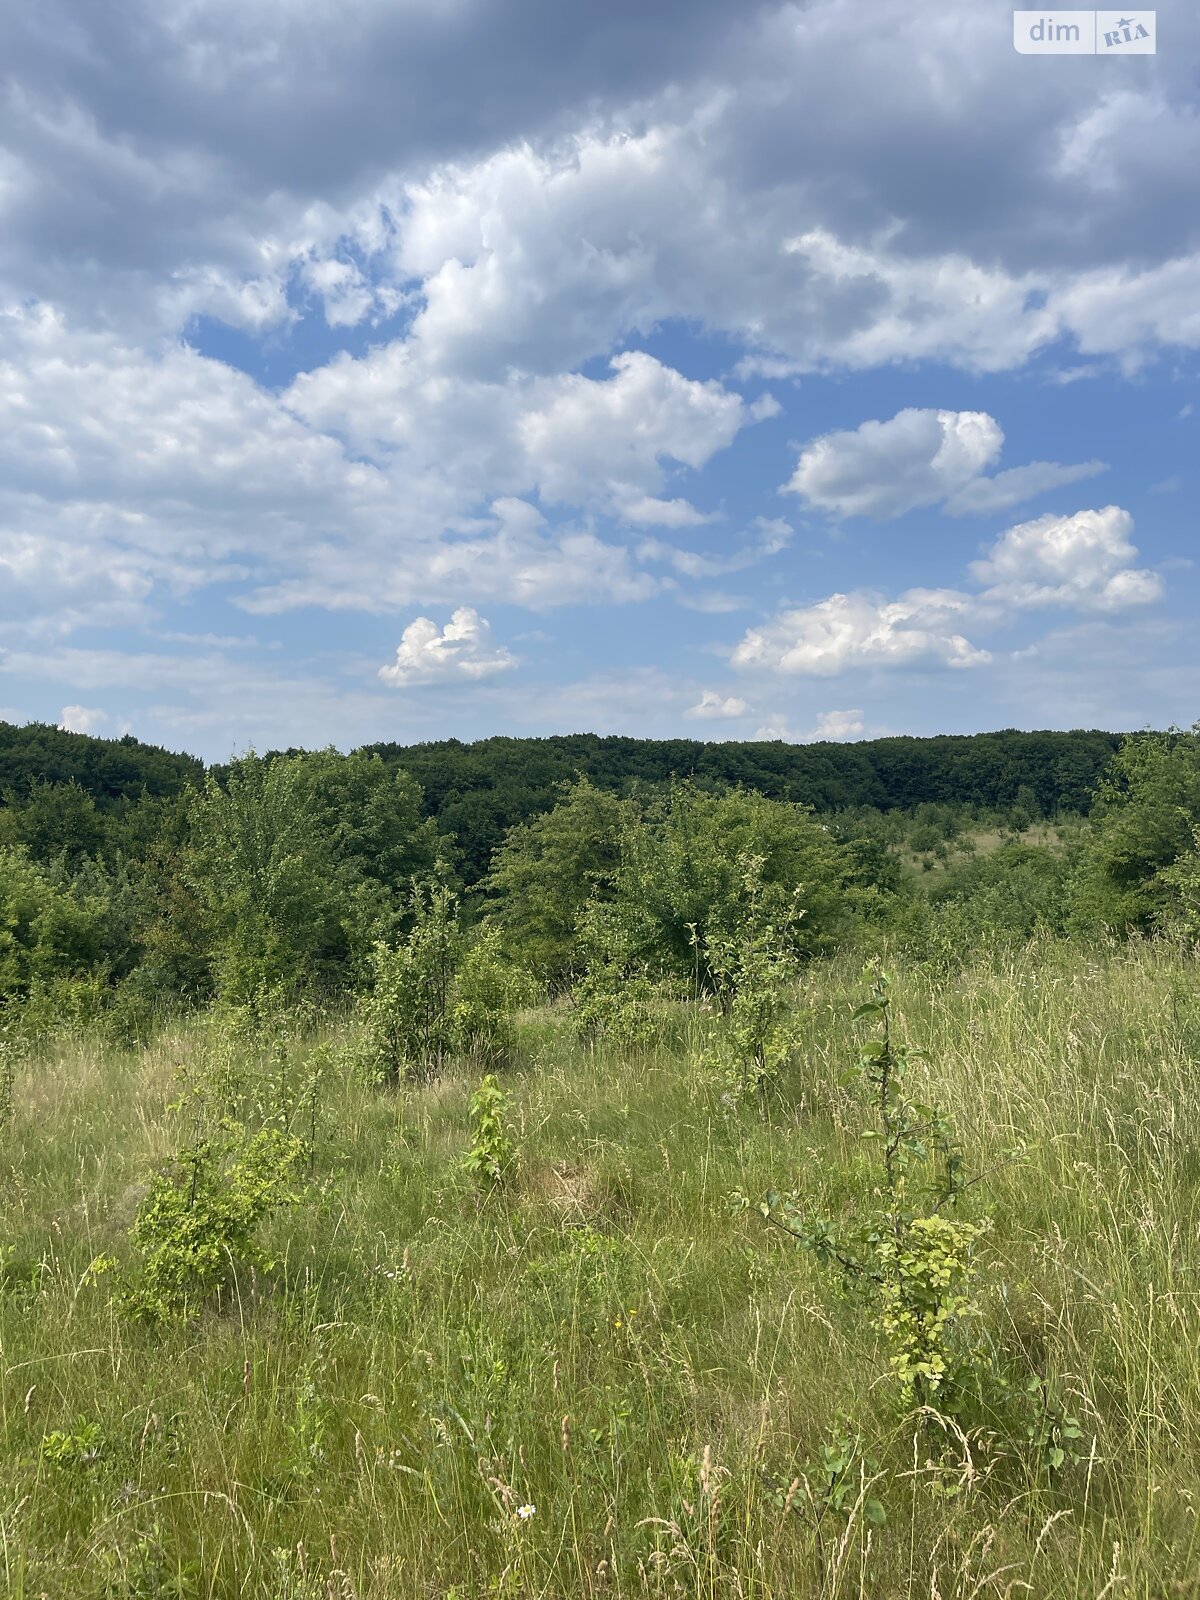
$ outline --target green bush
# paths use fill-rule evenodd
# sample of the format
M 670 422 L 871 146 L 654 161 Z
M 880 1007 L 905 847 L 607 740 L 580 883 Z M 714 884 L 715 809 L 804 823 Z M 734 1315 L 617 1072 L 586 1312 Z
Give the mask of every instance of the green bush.
M 31 860 L 23 847 L 0 847 L 0 1011 L 9 1011 L 34 1032 L 52 1027 L 60 1017 L 91 1018 L 103 1005 L 108 979 L 108 963 L 106 959 L 108 905 L 99 895 L 76 892 L 54 869 Z
M 364 1029 L 363 1064 L 381 1081 L 395 1084 L 406 1078 L 427 1079 L 438 1075 L 450 1059 L 468 1059 L 479 1065 L 501 1065 L 513 1044 L 512 1013 L 529 992 L 520 975 L 503 956 L 499 931 L 487 928 L 469 937 L 460 925 L 458 901 L 444 879 L 431 885 L 413 885 L 409 931 L 395 946 L 378 941 L 370 954 L 370 986 L 360 1008 Z
M 1140 734 L 1124 740 L 1100 787 L 1094 821 L 1073 886 L 1073 922 L 1083 931 L 1105 928 L 1120 933 L 1155 932 L 1179 917 L 1187 897 L 1188 862 L 1196 853 L 1196 829 L 1200 822 L 1200 732 L 1173 730 L 1166 734 Z
M 276 1211 L 299 1200 L 295 1179 L 304 1153 L 303 1141 L 276 1128 L 267 1126 L 231 1148 L 227 1141 L 202 1140 L 178 1153 L 167 1170 L 154 1176 L 131 1231 L 139 1254 L 137 1282 L 125 1301 L 127 1311 L 138 1320 L 156 1323 L 184 1315 L 230 1284 L 240 1269 L 250 1266 L 268 1270 L 274 1263 L 261 1249 L 257 1237 L 260 1225 Z

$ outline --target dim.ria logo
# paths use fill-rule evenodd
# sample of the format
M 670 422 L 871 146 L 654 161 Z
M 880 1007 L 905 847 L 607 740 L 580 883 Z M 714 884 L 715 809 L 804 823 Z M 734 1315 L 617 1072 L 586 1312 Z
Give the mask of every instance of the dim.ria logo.
M 1143 55 L 1156 53 L 1156 12 L 1080 11 L 1014 11 L 1014 47 L 1021 54 L 1040 54 Z

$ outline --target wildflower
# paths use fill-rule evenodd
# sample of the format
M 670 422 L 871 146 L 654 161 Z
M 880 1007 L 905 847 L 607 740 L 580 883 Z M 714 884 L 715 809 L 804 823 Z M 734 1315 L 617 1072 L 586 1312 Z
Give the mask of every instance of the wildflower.
M 516 1512 L 517 1517 L 523 1522 L 527 1522 L 533 1518 L 536 1512 L 536 1506 L 530 1503 L 526 1503 L 517 1507 Z

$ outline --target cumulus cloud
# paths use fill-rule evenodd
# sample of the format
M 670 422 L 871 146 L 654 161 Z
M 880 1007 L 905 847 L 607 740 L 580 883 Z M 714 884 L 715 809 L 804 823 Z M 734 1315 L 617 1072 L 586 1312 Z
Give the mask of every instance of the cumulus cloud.
M 906 408 L 887 421 L 867 421 L 854 430 L 837 431 L 814 439 L 802 449 L 793 475 L 785 487 L 815 507 L 841 517 L 865 516 L 884 521 L 917 508 L 940 504 L 951 514 L 997 512 L 1036 495 L 1104 471 L 1104 462 L 1093 461 L 1072 466 L 1040 461 L 987 476 L 981 474 L 999 458 L 1005 437 L 998 423 L 988 413 Z
M 506 647 L 492 645 L 490 625 L 471 607 L 459 607 L 442 630 L 428 617 L 419 617 L 405 628 L 393 662 L 380 668 L 378 674 L 381 680 L 395 687 L 464 681 L 475 682 L 514 668 L 518 660 Z
M 1068 606 L 1086 610 L 1115 611 L 1152 602 L 1162 595 L 1161 579 L 1153 571 L 1132 567 L 1138 553 L 1129 536 L 1134 526 L 1131 514 L 1115 505 L 1098 510 L 1083 510 L 1069 516 L 1048 515 L 1007 529 L 985 558 L 971 564 L 971 575 L 986 588 L 985 599 L 1012 607 Z
M 733 666 L 776 673 L 835 676 L 859 667 L 902 667 L 925 661 L 955 668 L 982 666 L 993 659 L 988 649 L 972 644 L 963 631 L 1005 623 L 1024 609 L 1055 606 L 1111 613 L 1141 606 L 1160 598 L 1163 586 L 1156 572 L 1131 566 L 1138 553 L 1129 536 L 1134 522 L 1126 510 L 1112 506 L 1063 516 L 1049 515 L 1009 528 L 969 570 L 978 591 L 912 588 L 892 599 L 868 589 L 835 594 L 809 606 L 783 609 L 760 626 L 749 629 L 732 651 Z
M 552 384 L 544 402 L 536 400 L 520 414 L 516 429 L 542 497 L 547 504 L 584 504 L 596 498 L 597 486 L 612 505 L 636 521 L 660 521 L 675 526 L 692 511 L 684 502 L 665 503 L 647 498 L 662 484 L 665 458 L 693 468 L 702 467 L 714 453 L 729 445 L 748 417 L 741 397 L 716 382 L 692 382 L 643 352 L 629 351 L 612 358 L 612 379 L 598 381 L 574 374 Z
M 662 590 L 661 580 L 637 569 L 631 550 L 561 511 L 553 524 L 515 489 L 536 483 L 537 469 L 520 447 L 516 427 L 531 392 L 516 383 L 410 398 L 410 443 L 365 457 L 359 438 L 341 438 L 328 428 L 350 419 L 328 368 L 321 399 L 303 385 L 280 400 L 243 374 L 183 346 L 143 352 L 107 334 L 83 333 L 43 306 L 0 315 L 0 559 L 11 578 L 0 605 L 22 621 L 43 613 L 63 630 L 85 621 L 114 624 L 144 619 L 156 598 L 232 579 L 235 602 L 263 614 L 301 605 L 386 611 L 400 606 L 502 598 L 541 607 L 576 601 L 638 601 Z M 740 425 L 746 411 L 736 393 L 686 381 L 648 359 L 594 385 L 642 384 L 640 403 L 628 395 L 591 403 L 623 414 L 632 435 L 650 429 L 654 437 L 626 452 L 650 489 L 667 477 L 655 453 L 660 445 L 678 461 L 700 459 L 689 406 L 698 395 L 699 415 L 725 418 L 708 443 Z M 578 488 L 611 505 L 617 492 L 600 474 Z M 569 446 L 547 441 L 565 492 Z M 556 384 L 539 387 L 540 414 L 553 420 Z M 687 522 L 668 508 L 632 507 L 636 515 Z M 610 418 L 607 440 L 619 454 L 621 428 Z M 365 390 L 378 371 L 366 361 Z
M 715 381 L 692 381 L 640 350 L 613 357 L 608 378 L 569 374 L 540 379 L 509 372 L 500 382 L 442 374 L 428 366 L 428 353 L 416 345 L 392 344 L 357 360 L 346 356 L 297 379 L 285 396 L 286 407 L 315 428 L 339 435 L 393 477 L 402 477 L 423 499 L 432 496 L 465 512 L 485 497 L 511 498 L 536 493 L 545 507 L 576 506 L 607 513 L 637 525 L 696 526 L 710 519 L 683 497 L 660 496 L 675 470 L 698 470 L 756 417 L 741 395 Z
M 228 1 L 197 7 L 130 0 L 116 17 L 82 0 L 53 0 L 53 27 L 11 7 L 3 26 L 10 81 L 1 100 L 0 284 L 120 323 L 175 332 L 199 311 L 259 327 L 288 320 L 290 281 L 310 262 L 361 261 L 363 274 L 393 293 L 421 284 L 422 334 L 449 364 L 515 360 L 532 370 L 562 370 L 663 316 L 688 316 L 742 335 L 768 356 L 857 364 L 940 355 L 980 369 L 1017 363 L 1064 329 L 1085 328 L 1090 344 L 1171 339 L 1172 313 L 1131 307 L 1122 275 L 1195 260 L 1192 190 L 1200 143 L 1186 63 L 1195 54 L 1196 19 L 1176 18 L 1175 46 L 1122 88 L 1054 60 L 1036 77 L 1013 59 L 1003 16 L 982 6 L 934 17 L 914 0 L 880 0 L 868 29 L 852 27 L 844 0 L 738 6 L 668 0 L 650 10 L 622 0 L 547 28 L 541 0 L 433 8 L 355 0 L 348 16 L 327 5 L 273 9 L 270 23 Z M 329 312 L 347 320 L 364 310 L 363 288 L 341 269 Z
M 840 741 L 858 738 L 863 734 L 864 728 L 863 714 L 861 708 L 850 710 L 831 710 L 818 715 L 815 732 L 815 737 L 820 740 Z
M 987 651 L 973 646 L 953 624 L 971 611 L 971 596 L 950 590 L 910 589 L 892 601 L 870 590 L 835 594 L 810 606 L 783 610 L 768 622 L 747 632 L 731 654 L 737 668 L 758 668 L 783 673 L 834 677 L 855 667 L 904 666 L 927 659 L 956 668 L 977 666 L 991 659 Z
M 744 699 L 734 696 L 722 696 L 718 691 L 705 689 L 702 693 L 699 701 L 690 707 L 684 714 L 688 718 L 695 719 L 710 720 L 739 718 L 747 714 L 750 708 Z
M 329 327 L 356 326 L 376 305 L 376 294 L 356 263 L 333 257 L 312 259 L 304 264 L 302 274 L 304 281 L 322 300 L 325 319 Z
M 1000 455 L 1004 436 L 998 424 L 987 413 L 905 408 L 889 421 L 866 421 L 857 430 L 831 433 L 811 441 L 802 451 L 787 489 L 802 496 L 809 504 L 842 516 L 865 515 L 880 519 L 898 516 L 909 510 L 937 503 L 966 486 Z
M 1200 147 L 1190 70 L 1200 18 L 1177 18 L 1176 46 L 1119 85 L 1051 59 L 1038 74 L 1012 56 L 1002 15 L 979 5 L 935 16 L 913 0 L 881 0 L 862 29 L 839 0 L 739 6 L 618 1 L 547 28 L 542 0 L 427 7 L 373 0 L 262 10 L 222 0 L 204 6 L 50 0 L 4 13 L 0 132 L 0 617 L 4 639 L 90 627 L 148 628 L 205 588 L 264 617 L 298 607 L 423 615 L 441 606 L 624 604 L 666 596 L 709 611 L 742 603 L 703 585 L 765 557 L 771 540 L 704 532 L 687 551 L 666 538 L 745 511 L 718 457 L 776 437 L 765 379 L 940 362 L 971 374 L 1131 369 L 1168 350 L 1200 349 L 1200 244 L 1191 200 Z M 1147 602 L 1159 581 L 1109 541 L 1091 578 L 1010 532 L 960 611 L 918 589 L 836 596 L 779 612 L 800 620 L 778 650 L 803 662 L 975 659 L 982 630 L 1023 604 L 1111 611 Z M 1001 430 L 986 411 L 911 410 L 807 445 L 790 486 L 816 510 L 883 518 L 938 504 L 951 514 L 993 514 L 1100 468 L 1040 461 L 996 472 Z M 691 351 L 724 351 L 720 382 L 693 375 Z
M 109 721 L 108 713 L 101 708 L 91 708 L 79 705 L 69 705 L 63 707 L 60 713 L 58 726 L 68 732 L 87 734 L 97 734 Z
M 795 743 L 818 742 L 837 742 L 855 739 L 863 734 L 865 726 L 861 709 L 824 711 L 817 715 L 815 726 L 804 731 L 794 731 L 783 714 L 774 714 L 756 730 L 753 737 L 757 740 L 773 741 L 778 740 Z

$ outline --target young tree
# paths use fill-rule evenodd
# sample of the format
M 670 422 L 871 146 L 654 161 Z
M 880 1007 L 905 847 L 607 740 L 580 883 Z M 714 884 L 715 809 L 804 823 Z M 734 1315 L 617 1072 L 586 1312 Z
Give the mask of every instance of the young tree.
M 719 988 L 716 947 L 745 932 L 752 905 L 755 923 L 787 926 L 789 946 L 796 955 L 809 956 L 831 948 L 851 920 L 846 888 L 854 864 L 848 852 L 806 808 L 740 789 L 720 794 L 706 793 L 691 783 L 679 783 L 649 809 L 644 821 L 628 821 L 621 838 L 621 859 L 613 898 L 624 910 L 625 927 L 639 930 L 640 955 L 665 973 L 690 983 L 697 993 L 716 993 Z M 756 895 L 748 895 L 745 863 L 756 861 Z
M 216 983 L 221 997 L 237 1004 L 255 1004 L 268 995 L 283 999 L 331 986 L 350 954 L 345 924 L 350 908 L 329 831 L 321 827 L 317 804 L 304 778 L 302 756 L 268 760 L 251 754 L 231 764 L 223 786 L 211 774 L 193 806 L 191 844 L 183 877 L 202 906 L 212 932 Z
M 1175 869 L 1195 851 L 1195 830 L 1200 821 L 1200 727 L 1190 731 L 1135 735 L 1124 740 L 1099 789 L 1093 827 L 1074 887 L 1074 918 L 1085 925 L 1100 925 L 1122 932 L 1151 932 L 1172 919 L 1179 909 L 1179 878 Z
M 105 977 L 106 903 L 101 897 L 74 893 L 71 887 L 56 881 L 50 868 L 31 860 L 24 849 L 0 846 L 0 1014 L 76 982 Z
M 570 982 L 580 965 L 578 945 L 582 912 L 589 903 L 610 900 L 621 856 L 621 841 L 632 810 L 630 804 L 582 779 L 561 788 L 559 801 L 548 813 L 510 830 L 484 884 L 489 896 L 487 920 L 498 929 L 508 954 L 553 988 Z

